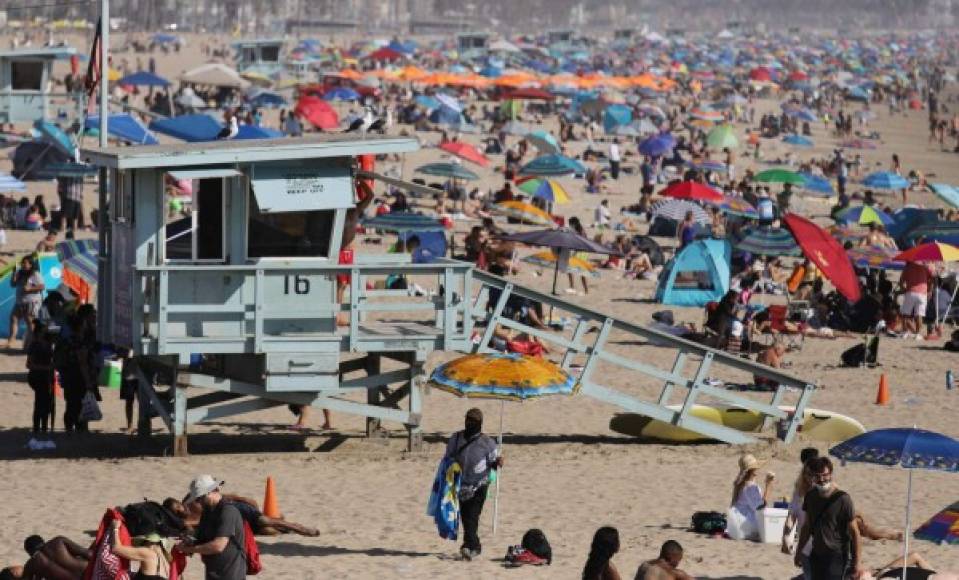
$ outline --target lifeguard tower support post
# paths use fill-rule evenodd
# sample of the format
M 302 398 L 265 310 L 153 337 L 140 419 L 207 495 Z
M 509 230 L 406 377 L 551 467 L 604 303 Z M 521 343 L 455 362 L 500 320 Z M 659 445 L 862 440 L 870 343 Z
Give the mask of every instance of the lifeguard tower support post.
M 354 265 L 337 265 L 344 229 L 354 205 L 354 179 L 376 179 L 412 190 L 421 187 L 354 167 L 358 156 L 405 152 L 418 148 L 415 139 L 331 135 L 306 138 L 110 148 L 82 151 L 83 159 L 108 171 L 110 188 L 100 192 L 99 333 L 102 340 L 131 349 L 140 364 L 140 433 L 149 433 L 151 405 L 173 435 L 175 455 L 186 455 L 188 425 L 286 404 L 308 405 L 367 417 L 367 435 L 382 433 L 380 420 L 404 424 L 410 449 L 420 444 L 423 366 L 432 350 L 473 352 L 489 350 L 496 327 L 512 328 L 549 342 L 565 370 L 580 365 L 580 394 L 737 445 L 756 441 L 751 435 L 692 415 L 694 404 L 706 397 L 784 421 L 781 437 L 790 442 L 799 428 L 814 385 L 765 366 L 545 294 L 477 270 L 469 263 L 443 258 L 428 264 L 412 263 L 410 254 L 356 255 Z M 771 379 L 780 385 L 768 404 L 716 387 L 709 379 L 718 367 Z M 507 305 L 519 297 L 572 316 L 576 323 L 562 332 L 537 329 L 511 318 Z M 412 277 L 440 291 L 417 298 L 402 290 L 374 290 L 366 282 L 392 274 Z M 169 211 L 166 189 L 169 180 L 192 180 L 194 202 L 188 210 Z M 144 370 L 157 371 L 172 385 L 172 413 L 162 402 Z M 609 364 L 630 370 L 628 385 L 614 385 L 603 370 Z M 793 413 L 779 407 L 790 387 L 799 393 Z M 338 301 L 337 277 L 349 287 L 348 300 Z M 380 369 L 383 358 L 401 363 L 393 370 Z M 214 391 L 188 397 L 190 386 Z M 483 333 L 474 333 L 475 320 L 487 321 Z
M 0 123 L 32 123 L 36 121 L 49 118 L 51 99 L 58 96 L 68 96 L 64 94 L 57 95 L 53 90 L 53 65 L 56 60 L 66 59 L 76 54 L 76 50 L 71 47 L 40 47 L 0 52 Z
M 236 51 L 235 58 L 238 72 L 255 72 L 269 76 L 281 72 L 284 67 L 283 47 L 286 42 L 282 39 L 246 39 L 233 43 L 233 47 Z

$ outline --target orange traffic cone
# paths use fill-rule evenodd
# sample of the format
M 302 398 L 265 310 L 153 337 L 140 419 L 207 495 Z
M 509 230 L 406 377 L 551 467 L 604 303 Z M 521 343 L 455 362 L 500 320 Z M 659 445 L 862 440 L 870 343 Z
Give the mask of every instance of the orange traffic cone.
M 885 374 L 883 373 L 880 379 L 879 386 L 877 394 L 876 403 L 878 405 L 888 405 L 890 398 L 889 388 L 887 380 Z
M 275 518 L 279 518 L 281 515 L 278 506 L 274 481 L 272 477 L 267 477 L 265 496 L 263 504 L 263 514 L 268 517 Z

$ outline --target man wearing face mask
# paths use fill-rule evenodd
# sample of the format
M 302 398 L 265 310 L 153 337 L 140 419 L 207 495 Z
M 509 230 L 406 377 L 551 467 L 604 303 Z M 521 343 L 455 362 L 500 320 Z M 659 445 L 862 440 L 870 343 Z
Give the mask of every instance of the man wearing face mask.
M 223 482 L 218 482 L 210 475 L 201 475 L 191 482 L 189 492 L 183 503 L 195 501 L 201 505 L 203 510 L 196 532 L 196 541 L 193 545 L 180 544 L 179 548 L 185 555 L 200 554 L 206 570 L 205 580 L 244 580 L 246 576 L 246 557 L 242 548 L 245 542 L 245 537 L 242 516 L 235 506 L 224 501 L 219 489 Z
M 466 413 L 464 430 L 456 433 L 450 438 L 445 454 L 456 461 L 462 469 L 461 484 L 459 496 L 460 504 L 460 513 L 464 531 L 464 540 L 460 552 L 464 560 L 472 560 L 481 554 L 481 544 L 478 535 L 479 521 L 487 494 L 491 469 L 501 467 L 503 463 L 496 441 L 482 433 L 483 414 L 479 408 L 472 408 Z
M 812 580 L 859 580 L 866 571 L 861 562 L 861 535 L 855 521 L 855 511 L 851 497 L 833 483 L 833 465 L 829 457 L 818 457 L 809 461 L 807 465 L 812 475 L 813 488 L 805 496 L 803 506 L 806 518 L 801 530 L 797 546 L 805 546 L 808 540 L 812 538 L 812 549 L 809 558 Z M 802 551 L 798 549 L 794 561 L 800 568 Z

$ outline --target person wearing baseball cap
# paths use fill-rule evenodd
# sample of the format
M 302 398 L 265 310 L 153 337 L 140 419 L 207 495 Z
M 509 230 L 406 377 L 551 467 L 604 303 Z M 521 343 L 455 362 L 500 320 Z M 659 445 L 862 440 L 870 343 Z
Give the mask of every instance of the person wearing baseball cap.
M 196 477 L 191 483 L 184 503 L 197 502 L 203 509 L 196 531 L 196 540 L 193 544 L 188 543 L 180 544 L 180 549 L 185 555 L 199 554 L 202 558 L 206 571 L 205 576 L 206 580 L 242 580 L 246 578 L 246 557 L 243 551 L 245 543 L 245 535 L 242 516 L 235 506 L 224 500 L 219 488 L 225 483 L 207 474 Z
M 472 560 L 481 554 L 481 543 L 477 533 L 481 514 L 486 499 L 491 470 L 502 466 L 503 462 L 496 441 L 482 433 L 483 414 L 479 408 L 472 408 L 466 412 L 464 430 L 456 432 L 449 440 L 446 451 L 446 456 L 455 460 L 462 469 L 461 485 L 459 494 L 460 506 L 460 514 L 464 530 L 464 541 L 460 551 L 464 560 Z

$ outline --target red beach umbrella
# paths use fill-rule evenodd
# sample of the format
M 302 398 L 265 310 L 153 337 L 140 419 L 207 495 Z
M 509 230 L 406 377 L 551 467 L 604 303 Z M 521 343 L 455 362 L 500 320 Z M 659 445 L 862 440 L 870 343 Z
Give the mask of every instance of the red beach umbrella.
M 299 99 L 294 110 L 295 114 L 306 119 L 316 127 L 325 130 L 333 130 L 339 128 L 339 119 L 337 113 L 327 102 L 316 96 L 304 96 Z
M 448 141 L 440 144 L 438 148 L 458 157 L 484 167 L 489 166 L 489 159 L 475 147 L 466 143 L 460 142 L 452 142 Z
M 840 293 L 853 303 L 857 302 L 861 296 L 861 291 L 858 280 L 849 257 L 841 244 L 826 231 L 804 217 L 791 213 L 784 216 L 783 223 L 792 233 L 806 258 L 813 262 Z
M 715 189 L 697 182 L 689 181 L 685 181 L 671 185 L 659 193 L 662 195 L 678 199 L 682 199 L 720 203 L 724 201 L 723 195 Z

